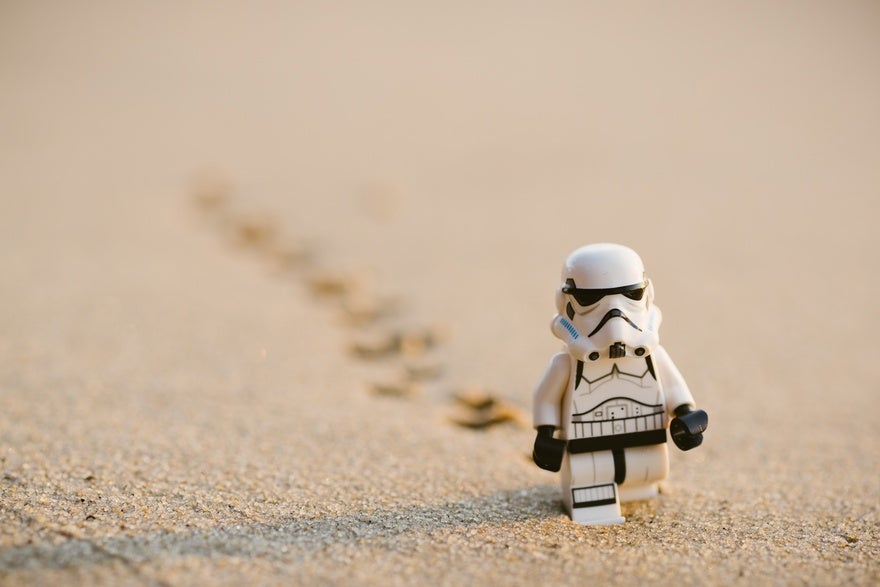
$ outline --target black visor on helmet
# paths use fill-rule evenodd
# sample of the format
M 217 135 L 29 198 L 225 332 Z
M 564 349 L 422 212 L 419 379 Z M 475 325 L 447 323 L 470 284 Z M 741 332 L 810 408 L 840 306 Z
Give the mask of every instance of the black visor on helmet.
M 597 289 L 580 289 L 576 287 L 572 279 L 567 279 L 565 284 L 562 288 L 562 292 L 572 296 L 582 306 L 587 306 L 595 304 L 607 295 L 621 294 L 632 300 L 640 300 L 643 298 L 648 282 L 645 281 L 635 284 L 613 288 Z

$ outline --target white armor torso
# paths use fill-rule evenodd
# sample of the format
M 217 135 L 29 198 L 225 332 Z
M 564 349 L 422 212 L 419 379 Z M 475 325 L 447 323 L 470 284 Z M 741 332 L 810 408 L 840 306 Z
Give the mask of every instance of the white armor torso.
M 663 390 L 654 373 L 649 358 L 623 358 L 615 361 L 579 362 L 572 357 L 568 387 L 563 404 L 563 420 L 562 433 L 567 440 L 590 439 L 618 436 L 628 445 L 639 445 L 638 438 L 657 438 L 661 431 L 665 431 L 667 420 Z M 597 450 L 596 442 L 603 446 L 603 441 L 584 440 L 580 444 L 587 450 Z

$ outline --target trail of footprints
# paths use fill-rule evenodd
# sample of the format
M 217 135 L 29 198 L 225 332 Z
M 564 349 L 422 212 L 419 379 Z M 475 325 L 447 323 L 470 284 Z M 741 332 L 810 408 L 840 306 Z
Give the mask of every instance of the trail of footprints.
M 373 395 L 400 398 L 411 398 L 419 394 L 423 382 L 442 380 L 444 372 L 443 364 L 433 357 L 446 341 L 446 334 L 442 328 L 433 326 L 413 328 L 396 325 L 401 311 L 399 300 L 380 298 L 375 292 L 370 275 L 363 273 L 341 273 L 320 267 L 317 244 L 286 235 L 268 214 L 237 211 L 230 186 L 221 180 L 201 181 L 194 190 L 193 198 L 200 213 L 221 236 L 270 263 L 279 276 L 296 275 L 318 301 L 332 304 L 343 320 L 354 328 L 355 334 L 349 344 L 348 352 L 358 360 L 391 362 L 397 375 L 386 381 L 371 381 L 365 386 Z M 481 387 L 469 387 L 451 393 L 452 411 L 450 421 L 461 427 L 479 430 L 507 423 L 527 427 L 527 418 L 521 409 L 505 401 L 496 394 Z

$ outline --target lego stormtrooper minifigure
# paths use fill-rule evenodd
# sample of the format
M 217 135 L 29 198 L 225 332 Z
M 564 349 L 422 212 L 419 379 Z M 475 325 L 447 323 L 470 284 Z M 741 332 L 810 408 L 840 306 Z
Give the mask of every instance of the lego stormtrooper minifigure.
M 658 482 L 666 478 L 668 470 L 667 429 L 681 451 L 699 447 L 709 416 L 702 410 L 697 410 L 687 384 L 659 342 L 660 311 L 653 303 L 653 287 L 645 275 L 642 260 L 634 251 L 621 245 L 603 243 L 581 247 L 568 256 L 562 271 L 562 283 L 556 294 L 557 313 L 551 325 L 552 332 L 566 344 L 566 349 L 553 357 L 534 393 L 534 423 L 537 433 L 532 457 L 539 467 L 555 472 L 562 469 L 562 494 L 565 507 L 573 521 L 585 524 L 622 524 L 620 503 L 652 497 L 658 494 Z

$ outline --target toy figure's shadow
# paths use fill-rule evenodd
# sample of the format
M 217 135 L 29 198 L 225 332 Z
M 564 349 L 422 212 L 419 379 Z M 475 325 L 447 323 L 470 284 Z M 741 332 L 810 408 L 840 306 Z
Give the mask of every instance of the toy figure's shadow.
M 155 532 L 142 534 L 84 539 L 71 538 L 59 543 L 57 534 L 43 543 L 0 549 L 0 571 L 19 569 L 53 569 L 115 563 L 131 564 L 171 557 L 255 557 L 294 559 L 335 545 L 365 542 L 380 544 L 384 541 L 405 541 L 409 535 L 415 539 L 439 530 L 485 526 L 513 525 L 535 519 L 558 518 L 562 512 L 559 504 L 558 489 L 555 485 L 533 487 L 496 493 L 472 499 L 435 505 L 384 509 L 310 518 L 296 517 L 281 517 L 274 523 L 203 528 L 189 532 Z

